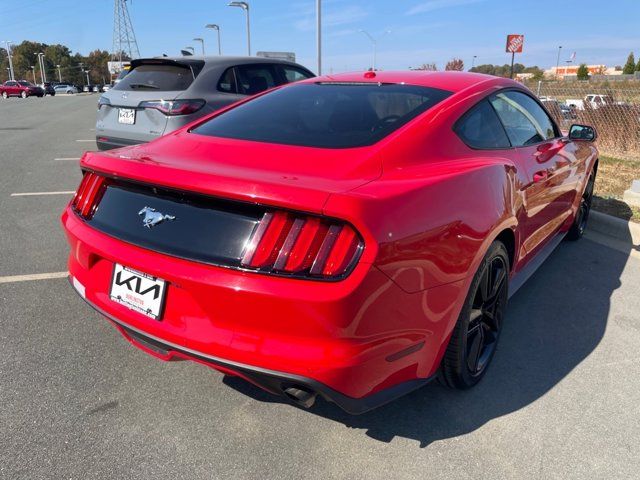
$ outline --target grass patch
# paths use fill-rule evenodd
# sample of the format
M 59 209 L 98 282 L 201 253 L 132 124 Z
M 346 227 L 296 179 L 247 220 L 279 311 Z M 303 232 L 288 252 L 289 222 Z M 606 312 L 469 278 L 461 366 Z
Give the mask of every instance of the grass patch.
M 604 213 L 628 220 L 640 223 L 640 208 L 628 206 L 622 199 L 624 191 L 630 188 L 631 184 L 634 179 L 640 179 L 640 161 L 624 160 L 600 155 L 598 171 L 594 193 L 593 208 Z

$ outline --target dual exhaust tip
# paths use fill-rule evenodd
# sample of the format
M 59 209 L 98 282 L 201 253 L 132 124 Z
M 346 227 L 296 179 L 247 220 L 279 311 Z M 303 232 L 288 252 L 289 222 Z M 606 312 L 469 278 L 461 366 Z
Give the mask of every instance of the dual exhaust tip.
M 309 408 L 313 406 L 317 397 L 317 393 L 299 385 L 293 385 L 283 390 L 284 395 L 294 402 L 296 404 L 305 408 Z

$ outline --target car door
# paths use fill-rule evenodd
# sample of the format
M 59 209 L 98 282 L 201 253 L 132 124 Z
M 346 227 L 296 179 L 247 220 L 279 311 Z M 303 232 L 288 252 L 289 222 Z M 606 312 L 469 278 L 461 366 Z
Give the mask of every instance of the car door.
M 504 126 L 510 141 L 521 161 L 524 181 L 520 187 L 525 215 L 522 219 L 523 233 L 522 245 L 528 255 L 533 255 L 555 234 L 571 214 L 571 209 L 578 177 L 576 155 L 566 146 L 570 143 L 561 135 L 559 130 L 548 114 L 534 98 L 523 92 L 515 90 L 507 90 L 494 95 L 490 100 Z
M 6 83 L 6 90 L 8 95 L 19 95 L 19 92 L 17 86 L 17 82 L 13 81 L 9 81 L 7 82 Z

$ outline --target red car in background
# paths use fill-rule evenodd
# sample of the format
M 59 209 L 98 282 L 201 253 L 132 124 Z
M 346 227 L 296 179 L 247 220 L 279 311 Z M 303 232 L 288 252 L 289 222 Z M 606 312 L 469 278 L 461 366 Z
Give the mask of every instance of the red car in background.
M 44 90 L 40 87 L 35 85 L 30 82 L 23 80 L 16 81 L 10 80 L 0 84 L 0 95 L 5 99 L 11 96 L 15 96 L 25 98 L 32 96 L 43 97 L 45 94 Z
M 465 389 L 475 385 L 485 374 L 495 351 L 509 298 L 563 238 L 580 239 L 589 215 L 598 159 L 593 128 L 575 124 L 565 136 L 530 90 L 508 79 L 461 72 L 368 72 L 319 77 L 277 88 L 224 109 L 148 144 L 105 152 L 87 152 L 80 162 L 85 177 L 61 218 L 70 245 L 69 268 L 71 284 L 88 303 L 110 320 L 132 344 L 161 359 L 189 358 L 244 379 L 308 408 L 319 395 L 351 413 L 362 413 L 419 387 L 438 375 L 448 386 Z

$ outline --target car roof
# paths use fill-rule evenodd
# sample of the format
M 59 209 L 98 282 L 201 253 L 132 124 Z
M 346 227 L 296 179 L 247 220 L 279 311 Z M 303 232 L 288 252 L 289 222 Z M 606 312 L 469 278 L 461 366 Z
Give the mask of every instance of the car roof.
M 403 83 L 441 89 L 455 93 L 472 86 L 491 81 L 495 85 L 506 86 L 521 85 L 509 79 L 471 72 L 447 71 L 399 71 L 353 72 L 320 76 L 312 79 L 304 80 L 305 83 L 331 82 L 385 83 Z
M 195 55 L 191 56 L 162 56 L 136 59 L 131 61 L 131 67 L 135 67 L 138 64 L 142 64 L 156 60 L 165 60 L 172 62 L 187 64 L 204 62 L 203 69 L 226 67 L 234 66 L 240 64 L 252 64 L 273 63 L 284 64 L 306 68 L 297 63 L 281 59 L 263 57 L 245 56 L 208 56 Z

